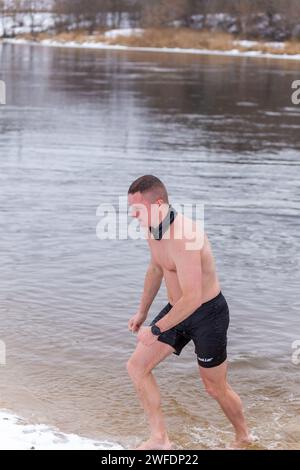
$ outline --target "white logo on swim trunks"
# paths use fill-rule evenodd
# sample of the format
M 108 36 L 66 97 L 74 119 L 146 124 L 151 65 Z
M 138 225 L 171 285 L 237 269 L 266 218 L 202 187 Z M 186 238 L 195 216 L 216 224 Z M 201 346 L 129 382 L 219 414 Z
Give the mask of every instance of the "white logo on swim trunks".
M 199 360 L 203 362 L 210 362 L 214 359 L 212 358 L 202 358 L 198 357 Z

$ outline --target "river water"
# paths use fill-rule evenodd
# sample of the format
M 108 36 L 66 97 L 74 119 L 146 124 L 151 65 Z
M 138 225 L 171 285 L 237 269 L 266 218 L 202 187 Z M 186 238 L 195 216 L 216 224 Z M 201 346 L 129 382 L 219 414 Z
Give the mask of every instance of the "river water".
M 295 61 L 143 52 L 87 50 L 0 44 L 1 76 L 7 84 L 7 105 L 0 108 L 0 301 L 1 339 L 6 345 L 6 366 L 0 366 L 0 406 L 17 414 L 30 424 L 43 423 L 66 433 L 133 446 L 147 436 L 146 423 L 125 368 L 126 362 L 135 347 L 136 338 L 127 331 L 127 321 L 138 305 L 149 255 L 146 240 L 101 240 L 96 236 L 97 208 L 102 203 L 116 204 L 135 177 L 150 173 L 159 176 L 169 188 L 171 202 L 189 202 L 205 204 L 205 227 L 213 247 L 222 288 L 232 313 L 229 341 L 230 382 L 242 397 L 250 427 L 257 440 L 256 448 L 300 448 L 299 366 L 292 362 L 293 342 L 300 339 L 299 301 L 300 108 L 291 103 L 291 82 L 300 78 L 299 64 Z M 232 430 L 214 401 L 207 397 L 199 378 L 193 347 L 190 343 L 179 358 L 173 355 L 157 368 L 155 373 L 160 385 L 171 438 L 183 449 L 203 449 L 223 447 L 232 440 Z M 167 302 L 163 287 L 149 313 L 150 321 Z

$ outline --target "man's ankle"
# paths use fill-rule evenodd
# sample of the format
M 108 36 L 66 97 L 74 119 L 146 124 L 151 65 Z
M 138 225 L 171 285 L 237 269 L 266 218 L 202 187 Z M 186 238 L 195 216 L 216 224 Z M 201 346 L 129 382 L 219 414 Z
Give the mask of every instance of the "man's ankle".
M 249 432 L 247 430 L 243 430 L 245 431 L 236 432 L 236 440 L 239 441 L 245 441 L 249 440 Z
M 169 438 L 166 432 L 153 432 L 155 433 L 151 433 L 150 440 L 157 442 L 159 442 L 164 443 L 169 441 Z

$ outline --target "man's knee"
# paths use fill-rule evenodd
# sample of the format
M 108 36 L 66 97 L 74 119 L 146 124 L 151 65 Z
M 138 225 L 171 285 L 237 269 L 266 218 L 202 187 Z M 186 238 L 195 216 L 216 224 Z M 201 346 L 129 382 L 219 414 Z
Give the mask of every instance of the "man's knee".
M 130 376 L 132 375 L 135 369 L 135 361 L 133 356 L 131 356 L 128 361 L 127 360 L 126 367 L 127 371 Z
M 128 373 L 132 380 L 137 381 L 141 380 L 145 375 L 151 371 L 151 369 L 139 355 L 135 354 L 133 354 L 129 360 L 128 360 L 126 365 Z
M 207 393 L 214 399 L 219 401 L 223 397 L 225 396 L 228 388 L 226 383 L 223 382 L 221 383 L 209 381 L 204 381 L 205 388 Z

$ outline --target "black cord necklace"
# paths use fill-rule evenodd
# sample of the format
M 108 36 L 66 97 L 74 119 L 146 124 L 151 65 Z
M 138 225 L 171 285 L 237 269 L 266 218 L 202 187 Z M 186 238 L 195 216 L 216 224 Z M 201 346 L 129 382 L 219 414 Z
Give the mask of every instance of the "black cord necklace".
M 177 214 L 177 211 L 170 205 L 169 204 L 169 209 L 167 214 L 166 216 L 159 225 L 158 227 L 149 227 L 149 230 L 156 240 L 161 240 L 164 234 L 168 229 L 170 226 L 174 221 Z

